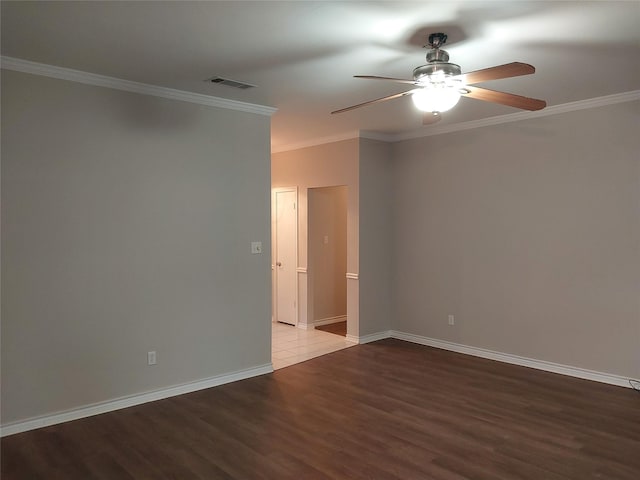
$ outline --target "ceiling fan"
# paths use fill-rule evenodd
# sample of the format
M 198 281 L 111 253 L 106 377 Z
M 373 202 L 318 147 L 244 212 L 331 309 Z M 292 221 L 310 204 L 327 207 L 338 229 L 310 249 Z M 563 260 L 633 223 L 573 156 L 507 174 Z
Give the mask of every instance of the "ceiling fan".
M 413 85 L 417 87 L 411 90 L 365 102 L 331 112 L 333 114 L 341 113 L 372 104 L 411 95 L 416 108 L 424 112 L 423 121 L 425 125 L 436 123 L 441 117 L 441 113 L 453 108 L 458 102 L 461 96 L 492 102 L 532 111 L 543 109 L 546 105 L 546 101 L 483 88 L 471 85 L 476 83 L 531 74 L 535 72 L 535 68 L 529 64 L 514 62 L 462 74 L 460 66 L 449 62 L 449 54 L 441 48 L 447 40 L 447 35 L 443 33 L 434 33 L 428 36 L 428 46 L 432 48 L 426 54 L 427 64 L 415 68 L 413 72 L 413 80 L 376 76 L 356 75 L 355 78 L 382 80 Z

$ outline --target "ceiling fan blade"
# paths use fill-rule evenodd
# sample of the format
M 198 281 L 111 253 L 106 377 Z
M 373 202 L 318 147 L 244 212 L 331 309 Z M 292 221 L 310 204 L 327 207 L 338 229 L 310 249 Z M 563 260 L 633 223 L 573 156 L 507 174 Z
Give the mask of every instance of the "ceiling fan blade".
M 419 84 L 417 82 L 413 80 L 393 78 L 393 77 L 370 76 L 364 75 L 355 75 L 354 78 L 380 80 L 392 81 L 398 83 L 402 83 L 415 85 Z
M 415 91 L 413 90 L 408 91 L 392 95 L 365 102 L 355 105 L 338 110 L 331 112 L 333 114 L 341 113 L 355 109 L 364 106 L 376 103 L 393 99 L 401 97 L 407 95 L 411 94 Z
M 463 74 L 459 76 L 464 78 L 466 84 L 473 84 L 491 80 L 495 80 L 531 74 L 535 73 L 535 68 L 531 65 L 518 62 L 514 62 L 506 64 L 483 69 Z
M 531 111 L 540 110 L 546 107 L 546 101 L 503 92 L 495 91 L 479 87 L 469 86 L 464 87 L 469 93 L 462 93 L 463 96 L 501 104 Z
M 440 121 L 441 119 L 441 115 L 437 113 L 427 112 L 426 111 L 423 115 L 423 125 L 431 125 L 436 123 Z

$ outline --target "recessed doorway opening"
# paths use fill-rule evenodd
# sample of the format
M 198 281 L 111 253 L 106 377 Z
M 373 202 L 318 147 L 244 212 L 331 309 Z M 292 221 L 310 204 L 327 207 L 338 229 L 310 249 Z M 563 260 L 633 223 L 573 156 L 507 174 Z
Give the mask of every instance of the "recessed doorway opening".
M 347 186 L 331 186 L 305 189 L 299 197 L 298 187 L 279 187 L 273 189 L 272 198 L 272 275 L 273 297 L 272 328 L 272 362 L 275 369 L 280 368 L 357 344 L 352 339 L 346 337 L 347 311 Z M 298 251 L 303 251 L 303 262 L 298 257 Z

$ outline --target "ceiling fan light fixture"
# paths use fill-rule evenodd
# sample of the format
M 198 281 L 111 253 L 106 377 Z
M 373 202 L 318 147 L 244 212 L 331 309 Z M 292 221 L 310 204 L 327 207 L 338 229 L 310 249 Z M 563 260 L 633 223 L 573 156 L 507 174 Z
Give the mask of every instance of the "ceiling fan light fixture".
M 436 84 L 419 89 L 413 93 L 412 98 L 414 104 L 416 108 L 424 112 L 441 113 L 449 110 L 457 104 L 461 96 L 459 88 L 454 86 L 449 86 L 445 84 Z
M 451 109 L 457 104 L 461 96 L 460 89 L 465 86 L 461 76 L 461 72 L 460 67 L 456 64 L 432 60 L 427 55 L 427 60 L 434 62 L 416 68 L 413 73 L 414 79 L 421 88 L 414 92 L 412 96 L 413 101 L 416 108 L 424 112 L 440 113 Z M 436 53 L 443 54 L 447 53 L 439 49 Z M 448 61 L 448 54 L 446 58 Z
M 530 111 L 540 110 L 546 107 L 546 101 L 478 87 L 473 84 L 535 73 L 534 66 L 525 63 L 515 62 L 474 71 L 463 75 L 459 65 L 450 63 L 448 53 L 441 48 L 447 40 L 447 35 L 443 33 L 434 33 L 428 36 L 428 44 L 424 47 L 431 47 L 426 56 L 427 64 L 414 68 L 412 80 L 402 78 L 356 75 L 355 78 L 361 78 L 390 81 L 405 84 L 410 84 L 418 88 L 372 100 L 331 112 L 333 114 L 346 112 L 363 106 L 411 95 L 416 108 L 424 112 L 423 125 L 429 125 L 440 119 L 440 113 L 450 110 L 457 104 L 461 96 L 500 104 Z

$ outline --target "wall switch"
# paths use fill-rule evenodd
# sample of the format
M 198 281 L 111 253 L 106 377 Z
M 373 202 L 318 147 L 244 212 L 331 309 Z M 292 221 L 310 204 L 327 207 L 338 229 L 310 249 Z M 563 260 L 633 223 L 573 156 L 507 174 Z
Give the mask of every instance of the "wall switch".
M 157 363 L 156 352 L 157 351 L 149 351 L 148 354 L 148 365 L 154 365 Z
M 448 323 L 449 325 L 453 325 L 455 324 L 454 315 L 448 315 Z
M 256 241 L 255 242 L 251 242 L 251 253 L 254 254 L 261 254 L 262 252 L 262 242 Z

